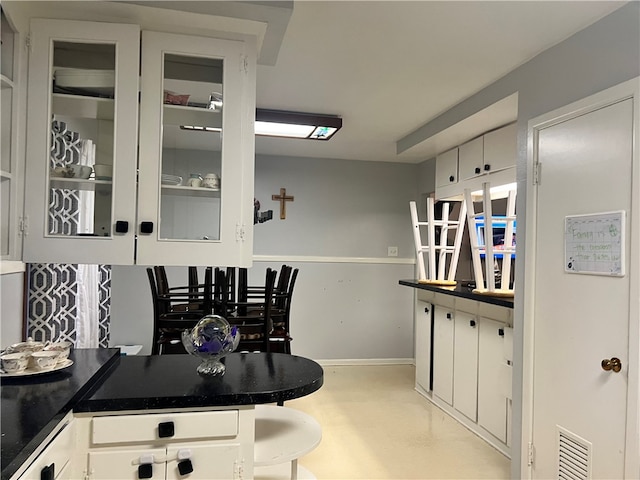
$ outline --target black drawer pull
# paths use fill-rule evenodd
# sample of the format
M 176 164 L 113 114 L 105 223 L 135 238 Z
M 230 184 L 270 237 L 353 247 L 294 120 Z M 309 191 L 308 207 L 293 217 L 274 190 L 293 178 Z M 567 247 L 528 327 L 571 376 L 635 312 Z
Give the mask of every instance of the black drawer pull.
M 491 170 L 490 169 L 490 164 L 485 164 L 484 166 L 484 170 L 487 171 Z
M 129 223 L 128 221 L 124 221 L 118 220 L 120 221 L 116 221 L 115 232 L 118 233 L 127 233 L 129 228 Z
M 146 221 L 142 221 L 140 225 L 140 233 L 145 234 L 149 234 L 153 233 L 153 222 Z
M 447 313 L 446 316 L 447 319 L 451 319 L 452 318 L 452 314 L 451 313 Z
M 476 325 L 476 321 L 474 320 L 470 320 L 470 325 L 471 327 L 475 327 Z
M 476 167 L 475 170 L 475 174 L 477 174 L 481 173 L 481 169 L 478 167 Z
M 175 429 L 173 420 L 168 422 L 163 422 L 158 424 L 158 434 L 160 438 L 174 437 L 175 433 Z
M 178 463 L 178 470 L 181 476 L 182 475 L 186 475 L 191 473 L 194 471 L 192 463 L 190 459 L 186 459 L 181 461 Z
M 51 465 L 43 467 L 41 471 L 40 478 L 40 480 L 54 480 L 55 476 L 55 463 L 52 463 Z
M 425 307 L 424 311 L 425 313 L 429 313 L 429 308 L 427 307 Z
M 499 328 L 498 331 L 498 335 L 500 336 L 504 336 L 505 332 L 504 334 L 504 330 L 503 328 Z
M 455 180 L 455 178 L 453 175 L 449 177 L 449 181 L 452 182 L 456 181 Z
M 138 468 L 138 478 L 141 479 L 145 479 L 152 478 L 153 476 L 153 468 L 152 464 L 141 464 Z

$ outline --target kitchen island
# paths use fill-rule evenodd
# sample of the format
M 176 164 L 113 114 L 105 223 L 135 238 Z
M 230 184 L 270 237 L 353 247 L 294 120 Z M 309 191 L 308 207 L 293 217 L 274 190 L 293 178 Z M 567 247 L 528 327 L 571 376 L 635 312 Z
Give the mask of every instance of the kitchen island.
M 119 456 L 132 451 L 153 451 L 150 463 L 144 464 L 148 456 L 135 454 L 141 464 L 133 466 L 137 469 L 151 464 L 158 471 L 161 460 L 168 465 L 180 455 L 188 457 L 182 461 L 192 461 L 196 470 L 199 455 L 208 457 L 217 452 L 225 459 L 231 454 L 237 457 L 235 472 L 243 468 L 242 460 L 253 452 L 253 407 L 258 404 L 281 402 L 312 393 L 323 385 L 323 370 L 318 364 L 306 358 L 281 354 L 232 353 L 224 359 L 227 371 L 223 377 L 201 377 L 195 372 L 200 359 L 186 355 L 146 356 L 121 356 L 118 349 L 79 349 L 72 352 L 73 365 L 67 369 L 30 378 L 2 378 L 2 479 L 18 478 L 39 466 L 38 460 L 57 442 L 73 450 L 52 478 L 57 478 L 62 466 L 71 478 L 91 468 L 91 459 L 97 466 L 104 459 L 109 467 L 107 475 L 116 475 Z M 244 463 L 245 473 L 252 472 L 252 457 Z M 159 447 L 158 436 L 168 435 L 167 444 Z M 95 467 L 89 478 L 100 478 L 99 468 Z M 174 433 L 158 433 L 166 427 Z M 129 460 L 122 465 L 133 469 Z M 172 443 L 179 449 L 174 452 L 170 447 Z M 41 465 L 50 466 L 47 459 Z M 189 478 L 197 478 L 197 471 Z M 209 468 L 207 475 L 214 475 Z

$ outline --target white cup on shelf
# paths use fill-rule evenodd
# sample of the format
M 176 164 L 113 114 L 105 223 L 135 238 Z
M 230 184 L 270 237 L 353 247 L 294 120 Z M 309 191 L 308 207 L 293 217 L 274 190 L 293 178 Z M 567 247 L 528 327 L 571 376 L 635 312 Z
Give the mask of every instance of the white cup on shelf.
M 113 165 L 105 164 L 96 164 L 92 167 L 95 173 L 96 180 L 112 180 Z

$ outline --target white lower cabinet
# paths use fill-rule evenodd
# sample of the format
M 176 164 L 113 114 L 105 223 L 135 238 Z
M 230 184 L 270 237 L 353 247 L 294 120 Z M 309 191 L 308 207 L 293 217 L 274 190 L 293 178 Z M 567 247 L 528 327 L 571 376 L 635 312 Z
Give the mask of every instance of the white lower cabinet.
M 149 414 L 143 413 L 112 414 L 95 416 L 88 414 L 76 414 L 79 449 L 85 448 L 84 460 L 80 470 L 86 480 L 133 479 L 230 479 L 251 478 L 253 474 L 255 415 L 253 407 L 249 408 L 240 407 L 236 409 L 196 411 L 172 411 Z
M 443 294 L 420 291 L 417 296 L 416 307 L 416 386 L 419 391 L 441 408 L 506 455 L 510 455 L 510 436 L 508 430 L 511 425 L 511 392 L 512 328 L 513 314 L 512 309 L 483 302 Z M 433 311 L 433 324 L 425 311 L 430 307 Z M 427 388 L 431 381 L 432 389 Z
M 476 315 L 455 310 L 454 333 L 454 380 L 453 407 L 474 422 L 477 420 L 478 378 L 478 333 Z
M 415 335 L 415 353 L 416 375 L 416 384 L 426 392 L 430 391 L 430 387 L 431 345 L 431 321 L 432 303 L 418 300 L 416 306 Z
M 211 480 L 240 478 L 240 446 L 237 442 L 232 444 L 191 446 L 187 444 L 182 446 L 178 445 L 167 448 L 130 449 L 103 451 L 90 451 L 88 457 L 88 478 L 99 480 L 128 479 L 164 479 L 168 480 L 186 478 L 193 480 Z
M 478 355 L 479 359 L 478 378 L 478 424 L 489 432 L 506 445 L 507 437 L 507 405 L 508 399 L 505 392 L 503 369 L 505 364 L 504 355 L 504 337 L 505 325 L 501 323 L 481 316 L 479 328 L 479 342 Z
M 76 477 L 72 467 L 72 460 L 74 456 L 76 434 L 74 421 L 72 415 L 68 415 L 60 424 L 49 440 L 42 452 L 37 456 L 23 473 L 17 477 L 21 480 L 38 480 L 43 479 L 68 480 Z
M 434 305 L 434 324 L 433 333 L 434 337 L 433 348 L 433 394 L 438 397 L 449 405 L 453 405 L 454 355 L 454 313 L 452 309 L 438 305 Z

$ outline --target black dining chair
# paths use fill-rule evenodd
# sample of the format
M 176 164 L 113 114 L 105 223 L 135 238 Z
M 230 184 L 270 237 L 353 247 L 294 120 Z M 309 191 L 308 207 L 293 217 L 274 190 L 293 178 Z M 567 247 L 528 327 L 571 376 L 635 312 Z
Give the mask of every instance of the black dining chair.
M 212 311 L 212 270 L 205 270 L 205 282 L 198 292 L 180 291 L 169 288 L 164 267 L 148 267 L 147 272 L 152 299 L 153 311 L 153 333 L 151 354 L 155 355 L 171 353 L 186 353 L 181 341 L 181 335 L 184 330 L 193 328 L 201 318 Z
M 268 268 L 265 273 L 264 289 L 262 295 L 256 295 L 245 301 L 232 301 L 230 297 L 226 270 L 220 269 L 216 270 L 214 305 L 214 311 L 225 318 L 233 326 L 237 326 L 240 331 L 240 341 L 236 351 L 251 351 L 270 352 L 270 335 L 273 329 L 273 321 L 271 316 L 277 271 Z
M 293 293 L 298 273 L 298 268 L 294 269 L 290 266 L 286 265 L 282 265 L 278 274 L 276 287 L 274 288 L 273 299 L 271 310 L 271 317 L 273 324 L 273 328 L 270 334 L 270 350 L 274 352 L 285 353 L 291 354 L 290 316 Z M 247 276 L 247 269 L 241 268 L 238 274 L 238 298 L 243 302 L 247 302 L 249 306 L 251 301 L 256 298 L 261 298 L 264 294 L 264 287 L 259 285 L 248 285 Z

